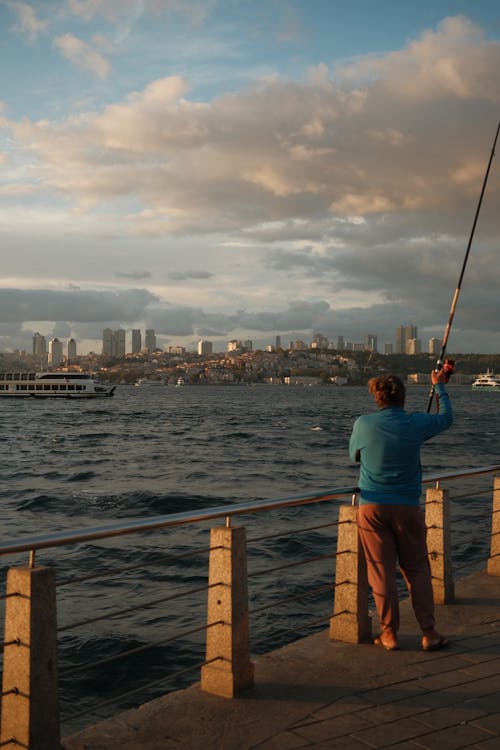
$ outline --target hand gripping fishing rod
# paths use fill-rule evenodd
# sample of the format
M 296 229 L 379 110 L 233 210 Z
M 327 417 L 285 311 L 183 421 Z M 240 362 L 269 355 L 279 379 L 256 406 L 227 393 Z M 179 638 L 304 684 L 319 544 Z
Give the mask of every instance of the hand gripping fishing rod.
M 469 255 L 473 239 L 490 170 L 500 129 L 500 121 L 499 121 L 489 159 L 472 227 L 467 247 L 458 282 L 453 298 L 447 325 L 445 329 L 442 341 L 440 354 L 436 364 L 436 371 L 443 367 L 447 373 L 448 379 L 453 371 L 454 362 L 450 360 L 444 360 L 447 344 L 454 316 Z M 435 388 L 433 383 L 430 390 L 427 411 L 428 413 L 431 409 Z

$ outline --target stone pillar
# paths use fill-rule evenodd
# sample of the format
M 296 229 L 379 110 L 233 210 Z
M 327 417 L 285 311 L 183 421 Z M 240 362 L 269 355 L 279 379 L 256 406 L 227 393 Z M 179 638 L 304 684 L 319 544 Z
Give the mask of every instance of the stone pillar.
M 206 651 L 206 661 L 215 660 L 201 668 L 201 690 L 224 697 L 235 697 L 242 691 L 253 686 L 254 680 L 254 666 L 249 657 L 249 630 L 246 551 L 246 530 L 242 527 L 219 527 L 211 529 L 209 572 L 208 610 L 207 625 L 217 623 L 207 628 Z
M 365 558 L 358 535 L 355 506 L 340 505 L 339 510 L 339 519 L 334 600 L 334 613 L 330 621 L 330 638 L 351 643 L 359 643 L 371 640 L 371 619 L 368 613 L 368 585 Z
M 0 744 L 11 749 L 22 747 L 31 750 L 60 750 L 60 740 L 58 692 L 56 593 L 54 572 L 51 568 L 41 566 L 32 568 L 26 567 L 10 568 L 7 575 L 7 595 L 5 613 L 5 624 Z
M 494 576 L 500 576 L 500 477 L 494 477 L 492 520 L 491 537 L 490 556 L 487 565 L 487 574 Z
M 428 488 L 426 493 L 425 517 L 427 528 L 427 545 L 431 570 L 434 598 L 435 604 L 445 604 L 453 602 L 455 598 L 451 554 L 451 532 L 449 491 L 435 488 Z

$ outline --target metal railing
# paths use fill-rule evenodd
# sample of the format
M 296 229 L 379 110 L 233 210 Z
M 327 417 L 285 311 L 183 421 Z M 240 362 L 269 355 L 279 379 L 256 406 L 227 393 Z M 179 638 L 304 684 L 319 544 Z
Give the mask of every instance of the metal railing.
M 38 550 L 81 543 L 86 541 L 99 540 L 128 535 L 221 518 L 229 519 L 234 516 L 305 505 L 324 501 L 341 500 L 347 496 L 351 497 L 360 491 L 356 486 L 350 486 L 317 491 L 313 494 L 246 502 L 213 507 L 194 512 L 190 511 L 181 512 L 76 530 L 61 531 L 34 537 L 20 538 L 11 542 L 0 542 L 0 556 L 27 551 L 34 553 Z M 477 468 L 466 468 L 449 472 L 442 472 L 425 475 L 422 479 L 423 484 L 435 483 L 438 487 L 440 482 L 491 473 L 500 470 L 500 463 Z
M 157 532 L 224 518 L 225 526 L 218 529 L 224 538 L 201 547 L 161 556 L 161 572 L 152 583 L 163 586 L 166 565 L 192 564 L 196 557 L 204 557 L 191 572 L 194 580 L 185 588 L 117 607 L 104 606 L 99 613 L 70 620 L 57 629 L 54 606 L 54 628 L 65 643 L 79 627 L 93 632 L 99 623 L 111 628 L 128 616 L 163 608 L 153 619 L 160 631 L 160 636 L 147 642 L 124 643 L 111 654 L 86 655 L 78 662 L 72 658 L 60 668 L 61 682 L 67 685 L 93 670 L 100 670 L 98 681 L 106 678 L 106 669 L 118 662 L 134 661 L 133 672 L 146 653 L 160 654 L 166 647 L 172 654 L 180 641 L 185 649 L 187 636 L 206 636 L 206 652 L 203 660 L 203 639 L 193 648 L 190 663 L 149 681 L 128 681 L 120 696 L 101 696 L 95 707 L 84 700 L 80 711 L 68 713 L 66 718 L 73 722 L 86 715 L 106 716 L 108 708 L 120 709 L 134 704 L 127 701 L 138 696 L 152 697 L 154 690 L 177 678 L 201 669 L 203 690 L 213 691 L 214 674 L 223 673 L 233 695 L 253 681 L 249 650 L 259 654 L 267 643 L 280 644 L 324 626 L 330 620 L 330 636 L 340 639 L 353 614 L 351 607 L 342 604 L 344 592 L 352 587 L 356 574 L 338 575 L 359 553 L 352 535 L 347 543 L 341 543 L 340 537 L 349 533 L 353 523 L 352 508 L 356 487 L 341 487 L 306 495 L 217 506 L 194 512 L 188 511 L 24 538 L 0 543 L 0 555 L 6 556 L 29 552 L 28 575 L 43 572 L 36 558 L 37 553 L 69 546 Z M 263 512 L 286 511 L 329 501 L 348 499 L 340 505 L 340 519 L 304 524 L 304 514 L 299 519 L 300 527 L 293 526 L 289 518 L 279 520 L 286 528 L 276 529 L 276 519 L 248 539 L 251 570 L 247 573 L 247 539 L 239 539 L 231 519 L 247 515 L 261 519 Z M 36 700 L 31 687 L 15 684 L 4 669 L 2 724 L 0 746 L 28 746 L 18 732 L 14 740 L 5 718 L 15 712 L 15 701 L 24 695 Z M 134 561 L 110 571 L 68 576 L 57 584 L 58 598 L 74 609 L 71 597 L 65 599 L 67 589 L 127 575 L 145 566 Z M 245 654 L 230 659 L 225 651 L 214 652 L 210 641 L 241 639 L 233 631 L 234 620 L 251 618 L 252 626 L 270 625 L 271 633 L 258 626 Z M 199 596 L 208 598 L 208 621 L 202 624 L 181 622 L 177 632 L 162 635 L 163 627 L 171 626 L 170 605 L 198 598 L 195 619 L 200 616 L 205 603 Z M 427 474 L 422 481 L 440 493 L 442 484 L 491 474 L 500 470 L 500 463 L 483 467 Z M 211 607 L 224 596 L 231 596 L 242 587 L 246 590 L 244 613 L 238 611 L 239 603 L 228 600 L 232 617 L 214 615 Z M 7 621 L 3 646 L 8 655 L 18 648 L 23 639 Z M 276 598 L 262 602 L 262 591 L 270 586 L 258 586 L 259 579 L 269 581 L 276 577 Z M 3 598 L 6 607 L 25 596 L 17 580 Z M 490 559 L 498 563 L 498 519 L 492 523 Z M 290 608 L 305 615 L 297 624 L 287 616 L 277 616 L 277 607 L 286 610 Z M 281 577 L 289 573 L 292 577 L 287 596 L 283 598 Z M 206 555 L 217 569 L 206 582 Z M 494 519 L 500 511 L 500 486 L 495 492 Z M 285 561 L 277 559 L 287 537 L 289 549 Z M 453 545 L 446 553 L 433 550 L 438 561 L 453 552 Z M 34 579 L 30 578 L 29 599 L 34 598 Z M 314 576 L 301 573 L 307 566 L 314 566 Z M 296 541 L 302 535 L 312 538 L 309 544 Z M 443 536 L 439 523 L 433 522 L 432 529 Z M 357 643 L 362 634 L 358 632 L 348 638 Z M 438 583 L 444 575 L 443 571 L 432 574 Z M 471 493 L 457 494 L 456 500 L 470 497 Z M 155 664 L 156 672 L 160 674 L 165 664 Z M 196 611 L 187 609 L 184 620 Z M 298 551 L 306 554 L 304 559 L 298 559 Z M 175 585 L 179 587 L 178 577 L 174 571 Z M 368 611 L 367 601 L 359 605 Z M 230 578 L 224 579 L 229 566 Z M 476 489 L 473 496 L 484 494 Z M 251 567 L 258 559 L 259 567 Z

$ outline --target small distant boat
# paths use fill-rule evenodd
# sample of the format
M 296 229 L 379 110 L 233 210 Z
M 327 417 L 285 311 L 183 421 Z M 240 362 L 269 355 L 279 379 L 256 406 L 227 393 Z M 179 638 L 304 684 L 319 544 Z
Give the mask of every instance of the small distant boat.
M 100 383 L 89 374 L 77 372 L 9 372 L 0 374 L 0 397 L 18 397 L 47 398 L 51 397 L 75 399 L 105 397 L 112 397 L 116 387 Z
M 488 369 L 487 372 L 479 375 L 477 377 L 472 384 L 472 388 L 475 390 L 500 390 L 500 376 L 496 375 L 492 371 Z
M 146 378 L 139 378 L 135 383 L 136 388 L 137 387 L 163 386 L 165 385 L 165 380 L 153 380 Z

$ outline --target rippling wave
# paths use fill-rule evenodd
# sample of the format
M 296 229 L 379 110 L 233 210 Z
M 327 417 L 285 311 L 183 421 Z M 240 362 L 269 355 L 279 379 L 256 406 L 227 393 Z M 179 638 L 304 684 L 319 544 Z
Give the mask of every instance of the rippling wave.
M 289 497 L 357 483 L 358 468 L 348 460 L 348 441 L 355 417 L 374 408 L 366 388 L 232 387 L 199 387 L 144 389 L 119 386 L 112 401 L 0 401 L 4 450 L 0 473 L 2 536 L 4 540 L 67 529 L 89 527 L 120 520 L 166 514 L 265 498 Z M 181 634 L 204 619 L 206 593 L 151 608 L 147 604 L 167 592 L 205 586 L 207 573 L 208 526 L 176 527 L 170 530 L 39 552 L 40 561 L 56 566 L 58 582 L 63 709 L 76 701 L 83 709 L 98 697 L 106 701 L 140 682 L 153 681 L 169 669 L 195 664 L 203 659 L 203 638 L 185 639 Z M 328 610 L 331 590 L 280 606 L 284 590 L 293 597 L 311 585 L 332 584 L 334 561 L 260 577 L 258 573 L 289 559 L 326 554 L 335 549 L 336 527 L 306 530 L 336 518 L 336 509 L 309 506 L 244 517 L 249 537 L 250 604 L 257 608 L 267 601 L 272 607 L 260 612 L 254 626 L 260 643 L 255 652 L 271 649 L 292 637 L 278 634 L 289 618 L 311 619 Z M 425 472 L 494 464 L 499 458 L 498 394 L 450 387 L 455 416 L 453 428 L 426 444 L 421 454 Z M 483 513 L 486 496 L 472 492 L 454 507 L 454 555 L 458 566 L 485 556 L 489 533 Z M 155 645 L 135 657 L 72 674 L 76 666 L 155 643 L 173 628 L 182 637 L 173 644 Z M 426 410 L 427 388 L 409 388 L 407 409 Z M 130 605 L 134 612 L 126 618 L 112 618 L 112 612 Z M 101 617 L 99 623 L 63 630 L 90 617 Z M 130 704 L 116 697 L 113 711 Z M 295 529 L 293 536 L 275 536 L 291 527 Z M 156 694 L 145 687 L 142 701 Z

